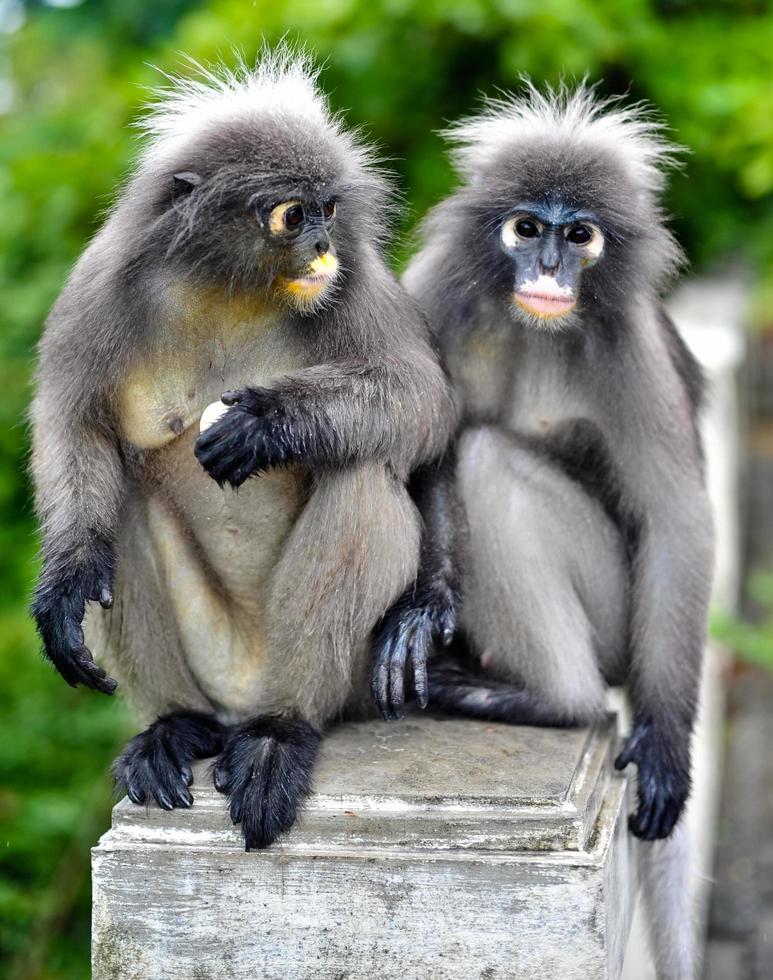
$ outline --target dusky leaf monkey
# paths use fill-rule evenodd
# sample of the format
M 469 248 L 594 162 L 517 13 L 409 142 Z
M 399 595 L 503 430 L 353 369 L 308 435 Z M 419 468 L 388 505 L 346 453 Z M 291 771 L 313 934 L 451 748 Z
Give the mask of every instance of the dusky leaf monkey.
M 191 805 L 192 760 L 215 755 L 214 785 L 229 796 L 231 817 L 241 823 L 248 848 L 266 846 L 291 825 L 308 784 L 323 725 L 353 705 L 368 704 L 369 637 L 376 622 L 417 573 L 420 520 L 404 486 L 410 471 L 440 454 L 453 427 L 453 403 L 417 306 L 388 271 L 381 251 L 394 200 L 370 150 L 330 112 L 306 60 L 283 49 L 251 69 L 202 71 L 198 78 L 176 81 L 144 123 L 149 142 L 106 223 L 83 254 L 49 317 L 40 346 L 32 465 L 43 538 L 43 569 L 32 607 L 47 655 L 68 683 L 112 694 L 117 680 L 148 728 L 133 739 L 115 764 L 116 779 L 136 804 L 154 799 L 164 808 Z
M 680 263 L 680 251 L 665 223 L 660 198 L 672 149 L 646 113 L 601 102 L 584 88 L 502 99 L 449 131 L 462 183 L 428 216 L 421 246 L 403 280 L 422 305 L 449 370 L 462 413 L 456 465 L 432 472 L 426 524 L 436 551 L 451 561 L 459 536 L 452 514 L 457 492 L 468 524 L 468 547 L 461 577 L 460 658 L 429 660 L 429 702 L 477 717 L 535 725 L 581 725 L 603 715 L 606 685 L 627 683 L 634 710 L 633 728 L 615 765 L 638 767 L 638 808 L 629 821 L 633 833 L 647 842 L 669 837 L 681 815 L 690 789 L 690 740 L 696 711 L 713 563 L 713 532 L 697 423 L 705 386 L 701 372 L 664 310 L 660 294 Z M 423 654 L 427 644 L 421 599 L 404 599 L 385 618 L 376 649 L 373 684 L 376 701 L 386 715 L 399 713 L 404 694 L 400 665 Z M 649 848 L 649 859 L 664 856 L 647 887 L 665 892 L 656 928 L 665 977 L 691 975 L 690 927 L 678 910 L 685 865 L 674 840 Z

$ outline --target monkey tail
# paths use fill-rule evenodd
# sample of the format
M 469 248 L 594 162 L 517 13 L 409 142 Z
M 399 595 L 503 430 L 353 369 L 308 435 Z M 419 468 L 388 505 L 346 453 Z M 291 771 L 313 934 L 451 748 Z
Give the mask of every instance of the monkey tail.
M 657 980 L 694 980 L 697 975 L 697 958 L 693 909 L 692 869 L 690 838 L 686 822 L 682 818 L 668 839 L 652 842 L 639 842 L 639 863 L 644 907 L 650 948 L 655 965 Z

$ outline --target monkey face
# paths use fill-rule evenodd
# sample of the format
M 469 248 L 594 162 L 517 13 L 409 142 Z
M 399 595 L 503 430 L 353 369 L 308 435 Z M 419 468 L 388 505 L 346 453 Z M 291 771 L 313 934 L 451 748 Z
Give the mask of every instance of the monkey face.
M 271 247 L 279 253 L 280 270 L 275 281 L 276 287 L 291 304 L 303 310 L 311 308 L 329 294 L 339 275 L 339 263 L 331 237 L 336 215 L 336 202 L 334 197 L 325 197 L 321 201 L 293 198 L 272 206 L 260 219 L 268 235 Z
M 572 209 L 560 204 L 549 205 L 527 202 L 518 205 L 501 226 L 500 237 L 501 248 L 514 265 L 512 299 L 516 312 L 532 321 L 544 322 L 561 321 L 572 315 L 577 303 L 582 271 L 599 260 L 604 250 L 605 239 L 594 213 Z
M 181 264 L 198 268 L 198 273 L 242 290 L 268 292 L 274 299 L 303 311 L 311 311 L 332 294 L 341 274 L 335 241 L 338 204 L 335 182 L 310 182 L 306 186 L 281 182 L 271 189 L 255 188 L 250 176 L 232 175 L 234 186 L 229 187 L 222 173 L 206 179 L 188 171 L 175 174 L 173 214 L 183 233 L 177 233 L 167 254 L 175 256 Z
M 367 152 L 340 129 L 326 127 L 285 110 L 274 113 L 246 113 L 208 128 L 204 137 L 184 143 L 171 157 L 158 160 L 162 180 L 154 178 L 153 207 L 158 213 L 153 232 L 166 262 L 199 284 L 219 286 L 233 293 L 258 293 L 265 302 L 312 315 L 344 291 L 362 252 L 380 244 L 387 222 L 389 188 L 372 167 Z

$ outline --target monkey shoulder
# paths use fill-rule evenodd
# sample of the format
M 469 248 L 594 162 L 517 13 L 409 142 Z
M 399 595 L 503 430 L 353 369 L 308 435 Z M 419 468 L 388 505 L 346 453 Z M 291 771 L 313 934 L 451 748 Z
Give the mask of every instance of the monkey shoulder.
M 362 336 L 366 341 L 370 333 L 381 337 L 392 348 L 398 350 L 401 339 L 409 344 L 412 338 L 424 343 L 429 343 L 430 331 L 427 317 L 417 301 L 407 291 L 381 259 L 375 261 L 369 275 L 361 275 L 351 284 L 347 298 L 348 302 L 332 312 L 370 328 Z

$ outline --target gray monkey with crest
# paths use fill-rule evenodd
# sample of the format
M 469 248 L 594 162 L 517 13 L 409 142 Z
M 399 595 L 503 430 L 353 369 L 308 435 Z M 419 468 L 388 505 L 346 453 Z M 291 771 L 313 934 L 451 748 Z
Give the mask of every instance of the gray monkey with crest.
M 176 80 L 144 123 L 150 142 L 104 226 L 81 257 L 49 317 L 40 347 L 32 466 L 42 533 L 43 569 L 32 607 L 46 653 L 67 682 L 112 694 L 117 679 L 148 728 L 132 740 L 115 764 L 115 776 L 136 804 L 155 799 L 163 808 L 191 805 L 192 760 L 215 756 L 214 777 L 250 847 L 265 847 L 290 826 L 306 793 L 323 726 L 344 712 L 366 706 L 370 635 L 377 621 L 417 574 L 421 522 L 404 486 L 411 469 L 441 454 L 453 426 L 453 404 L 418 308 L 387 270 L 381 248 L 395 202 L 367 147 L 330 112 L 306 61 L 282 50 L 250 70 L 206 72 L 192 80 Z
M 385 618 L 376 644 L 373 696 L 387 718 L 400 714 L 405 695 L 404 666 L 411 662 L 433 704 L 481 718 L 535 725 L 589 724 L 605 712 L 605 687 L 626 682 L 634 705 L 633 729 L 615 764 L 638 768 L 638 808 L 629 821 L 633 834 L 652 843 L 645 850 L 645 878 L 663 976 L 684 978 L 693 974 L 685 837 L 678 823 L 690 789 L 690 741 L 696 711 L 713 563 L 713 534 L 697 420 L 704 389 L 702 373 L 665 313 L 660 297 L 682 257 L 666 225 L 659 200 L 672 150 L 645 112 L 602 103 L 585 88 L 505 99 L 449 131 L 462 185 L 435 209 L 424 225 L 422 245 L 403 281 L 423 307 L 452 378 L 463 417 L 454 460 L 427 476 L 419 499 L 436 567 L 459 565 L 463 598 L 455 656 L 426 657 L 432 631 L 423 594 L 405 594 Z M 468 525 L 467 553 L 459 558 L 464 519 Z

